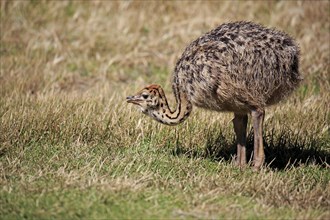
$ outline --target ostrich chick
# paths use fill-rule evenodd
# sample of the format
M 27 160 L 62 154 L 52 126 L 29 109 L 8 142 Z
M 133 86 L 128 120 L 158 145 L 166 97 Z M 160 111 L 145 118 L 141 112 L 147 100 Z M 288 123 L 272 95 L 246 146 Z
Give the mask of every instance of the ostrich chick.
M 175 125 L 184 121 L 190 114 L 193 105 L 203 108 L 221 112 L 225 111 L 234 112 L 233 124 L 237 139 L 237 165 L 242 166 L 246 165 L 246 132 L 248 116 L 251 112 L 254 135 L 253 165 L 256 170 L 261 167 L 265 159 L 262 134 L 264 116 L 266 107 L 277 103 L 289 95 L 298 85 L 301 80 L 299 72 L 299 49 L 294 40 L 285 33 L 250 22 L 234 22 L 224 24 L 198 38 L 187 47 L 181 57 L 177 62 L 173 76 L 172 87 L 177 104 L 175 110 L 170 109 L 163 89 L 158 85 L 150 85 L 139 91 L 136 95 L 127 97 L 127 102 L 138 105 L 143 113 L 166 125 Z

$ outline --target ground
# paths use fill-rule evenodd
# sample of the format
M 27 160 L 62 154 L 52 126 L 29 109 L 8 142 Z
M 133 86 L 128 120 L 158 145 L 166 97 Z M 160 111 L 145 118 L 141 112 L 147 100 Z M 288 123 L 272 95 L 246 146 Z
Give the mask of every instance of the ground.
M 190 218 L 289 219 L 330 219 L 330 179 L 329 162 L 330 158 L 329 107 L 330 8 L 329 1 L 302 2 L 290 1 L 251 1 L 247 2 L 209 1 L 146 2 L 142 1 L 95 1 L 91 2 L 67 1 L 11 1 L 1 0 L 0 63 L 0 211 L 2 219 L 41 218 L 45 219 L 112 218 Z M 287 32 L 298 42 L 301 50 L 300 69 L 304 78 L 299 88 L 285 101 L 266 110 L 264 143 L 266 155 L 266 166 L 259 172 L 253 172 L 251 168 L 239 169 L 232 163 L 235 152 L 232 114 L 213 112 L 195 108 L 187 121 L 176 127 L 168 127 L 151 120 L 126 103 L 125 98 L 150 83 L 162 84 L 172 103 L 170 78 L 176 61 L 188 44 L 202 34 L 222 23 L 237 20 L 249 20 Z M 250 156 L 253 143 L 253 134 L 249 123 L 248 147 Z

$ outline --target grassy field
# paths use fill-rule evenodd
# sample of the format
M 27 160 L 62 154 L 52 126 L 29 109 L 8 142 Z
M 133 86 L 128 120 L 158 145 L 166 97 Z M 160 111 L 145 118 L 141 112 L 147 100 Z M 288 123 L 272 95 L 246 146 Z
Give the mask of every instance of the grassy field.
M 131 218 L 205 219 L 224 218 L 255 219 L 330 219 L 330 134 L 329 130 L 330 82 L 329 69 L 330 59 L 330 5 L 329 1 L 298 2 L 294 1 L 252 1 L 248 2 L 188 1 L 167 2 L 129 1 L 11 1 L 1 0 L 0 65 L 0 219 L 62 219 Z M 168 127 L 151 120 L 126 103 L 125 98 L 149 83 L 158 83 L 164 86 L 166 92 L 171 93 L 170 77 L 176 61 L 188 43 L 207 31 L 222 23 L 237 20 L 250 20 L 285 31 L 296 39 L 301 49 L 301 70 L 304 80 L 298 90 L 287 101 L 266 110 L 264 143 L 266 148 L 266 166 L 259 172 L 254 172 L 249 168 L 241 170 L 235 167 L 232 161 L 235 154 L 232 114 L 211 112 L 195 108 L 187 121 L 176 127 Z M 253 142 L 250 123 L 248 145 L 251 154 Z

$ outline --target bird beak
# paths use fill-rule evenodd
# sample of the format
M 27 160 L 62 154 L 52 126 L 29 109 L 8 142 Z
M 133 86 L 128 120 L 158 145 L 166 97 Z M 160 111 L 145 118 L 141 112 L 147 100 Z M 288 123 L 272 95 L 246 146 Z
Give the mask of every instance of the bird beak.
M 135 96 L 130 96 L 126 97 L 126 99 L 127 103 L 131 103 L 134 104 L 139 105 L 139 103 L 141 100 L 141 99 Z

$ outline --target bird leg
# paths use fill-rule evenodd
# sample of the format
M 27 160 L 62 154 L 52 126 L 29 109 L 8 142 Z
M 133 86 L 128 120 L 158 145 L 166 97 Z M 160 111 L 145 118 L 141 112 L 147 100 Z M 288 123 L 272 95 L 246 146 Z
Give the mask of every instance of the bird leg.
M 263 142 L 263 137 L 262 133 L 263 127 L 263 123 L 265 111 L 261 109 L 256 109 L 258 110 L 252 110 L 251 115 L 252 115 L 252 119 L 254 131 L 254 146 L 253 159 L 254 169 L 257 170 L 263 165 L 265 158 Z
M 237 153 L 236 164 L 241 167 L 242 167 L 246 165 L 246 132 L 248 117 L 245 113 L 245 115 L 236 114 L 235 112 L 234 116 L 235 116 L 233 120 L 234 128 L 234 130 L 236 134 Z

